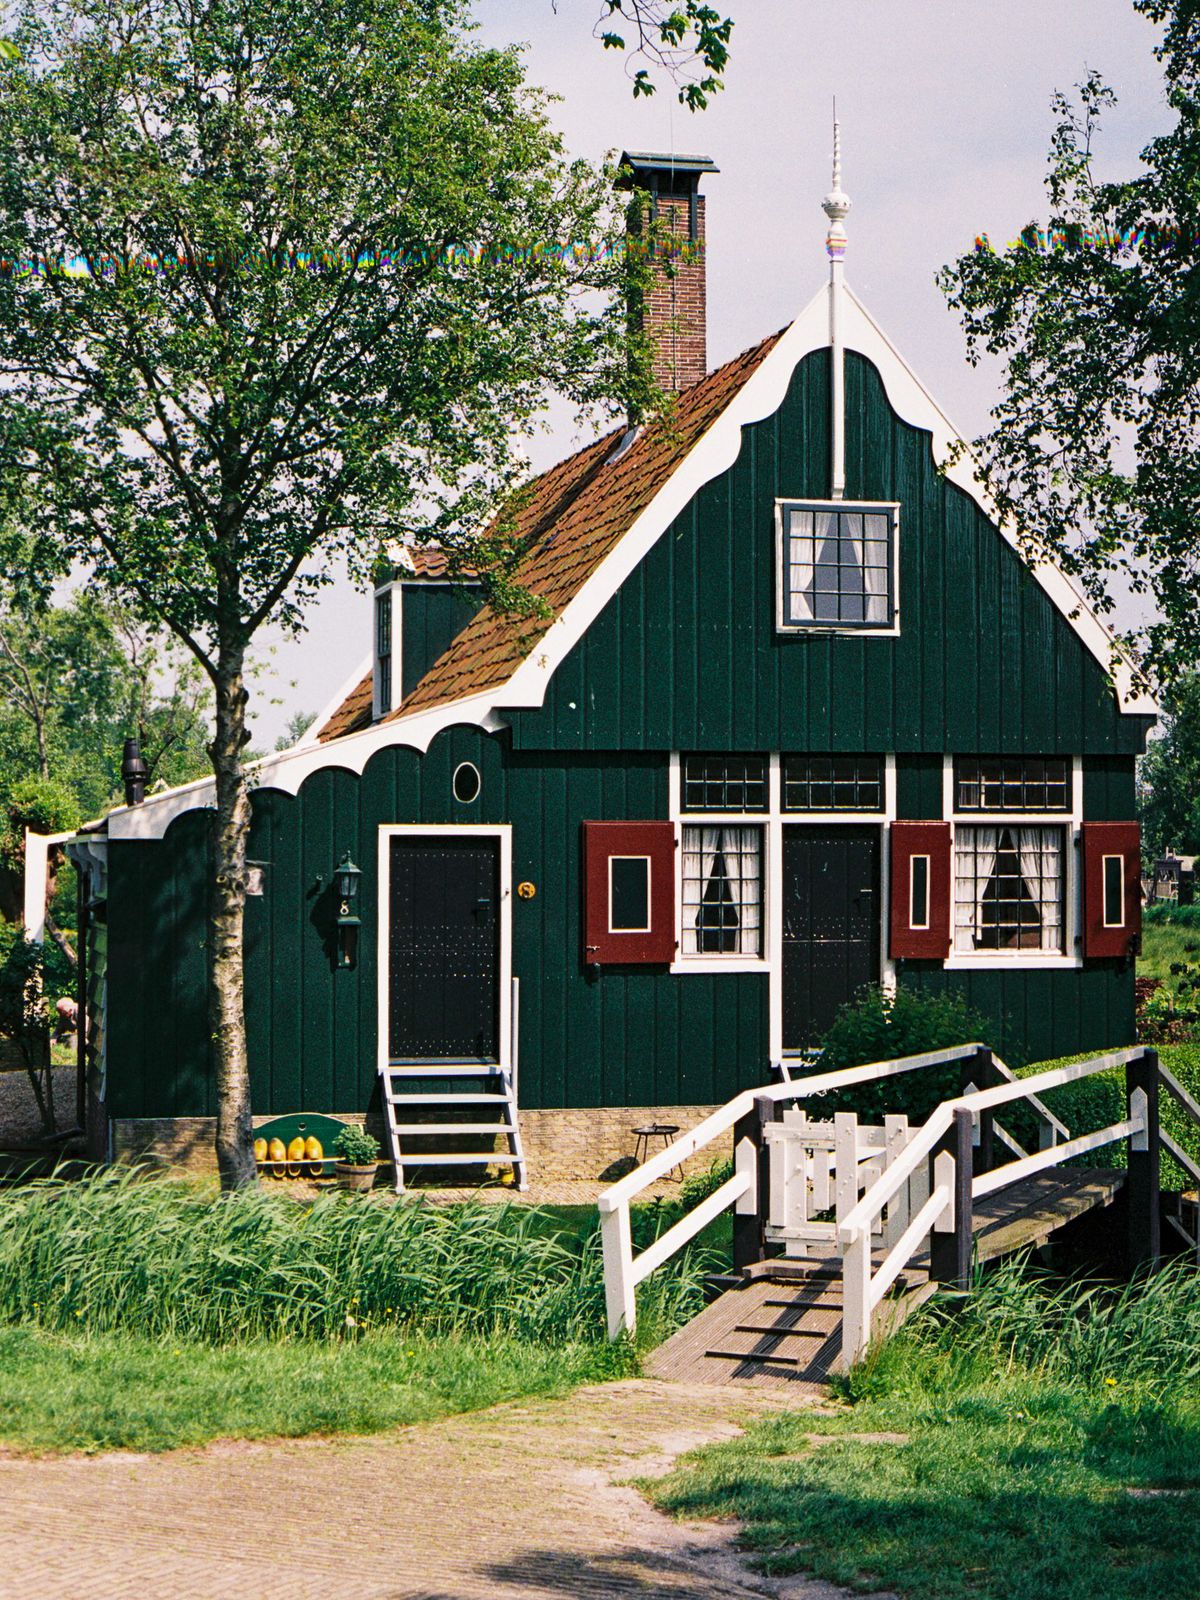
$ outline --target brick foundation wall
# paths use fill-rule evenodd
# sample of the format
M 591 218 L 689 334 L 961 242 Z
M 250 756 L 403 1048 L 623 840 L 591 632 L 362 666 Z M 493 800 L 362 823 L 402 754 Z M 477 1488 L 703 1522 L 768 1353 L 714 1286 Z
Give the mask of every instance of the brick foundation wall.
M 708 1105 L 654 1107 L 618 1107 L 521 1111 L 519 1119 L 532 1184 L 565 1182 L 611 1183 L 633 1167 L 636 1125 L 658 1122 L 677 1125 L 683 1131 L 695 1125 L 715 1108 Z M 214 1150 L 215 1118 L 178 1118 L 174 1119 L 117 1119 L 112 1124 L 113 1158 L 119 1161 L 149 1160 L 197 1175 L 212 1175 L 216 1170 Z M 703 1172 L 716 1160 L 730 1156 L 733 1142 L 729 1136 L 691 1158 L 684 1166 L 685 1173 Z M 368 1115 L 364 1124 L 386 1146 L 382 1118 Z M 361 1114 L 331 1113 L 349 1123 L 364 1123 Z M 464 1182 L 460 1168 L 450 1180 L 455 1186 Z M 254 1118 L 255 1128 L 275 1119 L 263 1116 Z M 651 1141 L 651 1151 L 662 1148 L 662 1140 Z M 473 1174 L 483 1169 L 466 1169 Z

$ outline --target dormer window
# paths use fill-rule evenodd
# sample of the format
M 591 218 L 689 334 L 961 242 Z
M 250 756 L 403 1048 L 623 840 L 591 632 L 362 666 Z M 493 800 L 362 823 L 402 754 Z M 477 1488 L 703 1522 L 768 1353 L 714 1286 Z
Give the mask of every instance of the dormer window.
M 781 500 L 776 502 L 779 551 L 779 625 L 780 631 L 897 632 L 897 559 L 898 505 L 891 503 L 827 502 Z
M 400 634 L 398 608 L 402 596 L 399 583 L 389 582 L 376 589 L 374 599 L 374 655 L 373 666 L 374 680 L 373 713 L 375 719 L 387 716 L 398 704 L 399 675 L 398 648 Z

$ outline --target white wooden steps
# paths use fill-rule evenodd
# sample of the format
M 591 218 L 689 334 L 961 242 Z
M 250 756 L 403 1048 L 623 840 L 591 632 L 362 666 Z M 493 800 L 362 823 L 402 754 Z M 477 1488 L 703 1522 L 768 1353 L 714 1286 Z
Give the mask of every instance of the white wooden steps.
M 455 1063 L 391 1063 L 380 1069 L 381 1093 L 397 1194 L 405 1192 L 405 1169 L 459 1166 L 511 1166 L 519 1190 L 527 1189 L 527 1170 L 518 1121 L 515 1086 L 508 1070 L 500 1064 L 468 1061 Z M 444 1092 L 426 1090 L 422 1086 L 432 1080 L 461 1084 L 461 1088 Z M 466 1114 L 449 1120 L 438 1120 L 449 1109 L 465 1108 Z M 417 1108 L 435 1108 L 432 1119 L 412 1118 Z M 460 1148 L 444 1148 L 445 1140 L 462 1140 Z M 429 1140 L 439 1141 L 443 1148 L 429 1148 Z M 476 1141 L 485 1141 L 484 1148 L 469 1148 Z M 505 1148 L 496 1148 L 497 1136 L 503 1139 Z

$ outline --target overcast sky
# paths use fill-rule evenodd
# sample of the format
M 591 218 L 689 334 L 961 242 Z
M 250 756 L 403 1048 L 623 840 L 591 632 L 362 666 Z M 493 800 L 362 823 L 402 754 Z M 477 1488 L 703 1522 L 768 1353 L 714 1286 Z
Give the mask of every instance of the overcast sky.
M 852 199 L 846 277 L 956 424 L 968 436 L 982 431 L 995 396 L 996 372 L 967 366 L 961 331 L 934 284 L 934 273 L 985 232 L 998 245 L 1042 213 L 1042 180 L 1052 124 L 1050 97 L 1098 69 L 1117 92 L 1120 103 L 1105 125 L 1100 146 L 1102 170 L 1115 176 L 1133 171 L 1140 149 L 1168 123 L 1161 76 L 1152 53 L 1157 32 L 1120 0 L 725 0 L 736 21 L 726 90 L 695 116 L 679 106 L 665 81 L 651 100 L 634 102 L 622 60 L 592 39 L 602 0 L 476 0 L 475 13 L 486 42 L 525 42 L 529 77 L 561 97 L 554 111 L 571 153 L 595 159 L 622 147 L 705 154 L 717 161 L 721 174 L 708 178 L 709 358 L 718 364 L 792 319 L 825 278 L 823 197 L 829 186 L 833 99 L 842 125 L 843 186 Z M 308 634 L 278 646 L 261 697 L 275 699 L 256 719 L 256 745 L 270 746 L 292 712 L 321 709 L 370 649 L 370 602 L 343 580 L 311 611 Z M 539 446 L 535 465 L 548 465 L 576 442 L 564 434 Z

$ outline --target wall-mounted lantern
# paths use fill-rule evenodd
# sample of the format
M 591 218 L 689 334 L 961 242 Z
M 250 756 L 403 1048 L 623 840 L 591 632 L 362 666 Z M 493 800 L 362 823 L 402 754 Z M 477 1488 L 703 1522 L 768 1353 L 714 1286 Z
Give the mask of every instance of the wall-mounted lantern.
M 339 968 L 350 968 L 356 965 L 357 947 L 361 919 L 354 913 L 353 904 L 357 896 L 361 871 L 353 862 L 348 849 L 344 854 L 334 873 L 334 884 L 338 902 L 337 927 L 337 964 Z

